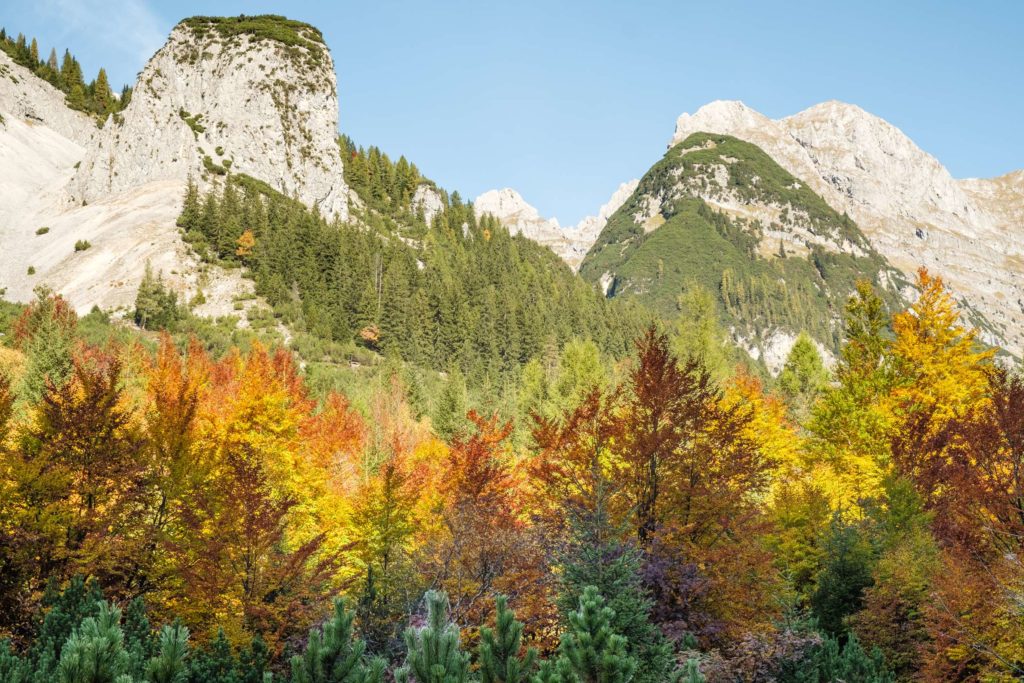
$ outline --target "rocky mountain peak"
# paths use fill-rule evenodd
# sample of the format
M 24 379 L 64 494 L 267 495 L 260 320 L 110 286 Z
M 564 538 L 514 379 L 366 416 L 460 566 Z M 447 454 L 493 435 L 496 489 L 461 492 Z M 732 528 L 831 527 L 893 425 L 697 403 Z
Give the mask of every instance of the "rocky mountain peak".
M 601 206 L 596 215 L 587 216 L 574 226 L 561 227 L 556 218 L 545 218 L 516 191 L 510 188 L 486 191 L 474 200 L 474 208 L 478 216 L 492 214 L 513 234 L 521 234 L 550 248 L 574 269 L 578 269 L 583 259 L 598 237 L 608 220 L 634 192 L 639 182 L 635 179 L 621 184 L 605 204 Z
M 108 121 L 98 142 L 87 153 L 71 186 L 74 200 L 87 202 L 146 183 L 159 180 L 212 179 L 229 171 L 248 174 L 330 215 L 347 216 L 348 195 L 337 145 L 338 107 L 335 72 L 329 52 L 315 28 L 277 16 L 225 18 L 197 17 L 180 22 L 140 74 L 131 102 L 121 116 Z

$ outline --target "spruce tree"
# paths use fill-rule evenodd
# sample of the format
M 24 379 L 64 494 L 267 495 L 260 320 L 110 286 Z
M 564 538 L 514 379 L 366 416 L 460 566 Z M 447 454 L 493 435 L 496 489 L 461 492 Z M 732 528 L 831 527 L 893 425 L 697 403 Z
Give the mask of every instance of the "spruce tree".
M 103 115 L 107 114 L 112 108 L 113 94 L 109 84 L 105 69 L 101 67 L 95 80 L 92 87 L 93 110 L 97 113 Z
M 778 385 L 790 408 L 793 417 L 801 424 L 806 421 L 817 398 L 827 388 L 828 374 L 821 357 L 813 341 L 806 332 L 801 332 L 790 352 L 783 368 L 778 377 Z
M 464 430 L 467 425 L 466 415 L 467 411 L 466 386 L 462 373 L 458 369 L 453 367 L 449 373 L 448 380 L 444 387 L 438 400 L 434 418 L 434 431 L 443 439 L 447 441 L 457 434 Z
M 496 601 L 496 628 L 481 627 L 479 649 L 480 683 L 524 683 L 529 680 L 537 658 L 537 650 L 531 647 L 522 652 L 523 624 L 516 620 L 505 596 L 497 596 Z
M 427 624 L 419 629 L 411 627 L 405 631 L 404 638 L 407 649 L 406 663 L 394 672 L 396 683 L 466 683 L 469 679 L 469 655 L 461 650 L 459 629 L 448 620 L 448 600 L 445 592 L 429 591 L 425 597 L 428 611 Z
M 364 657 L 366 645 L 363 640 L 353 638 L 353 627 L 354 613 L 348 610 L 342 600 L 336 600 L 334 604 L 335 611 L 331 619 L 320 628 L 311 629 L 304 654 L 293 656 L 291 661 L 292 683 L 380 683 L 383 679 L 385 664 L 383 659 L 375 658 L 367 662 Z
M 612 523 L 609 517 L 606 498 L 608 483 L 599 484 L 592 509 L 568 513 L 571 528 L 568 546 L 561 560 L 561 583 L 558 606 L 567 621 L 579 605 L 586 590 L 593 588 L 602 598 L 611 612 L 610 623 L 613 632 L 626 638 L 628 653 L 637 661 L 636 681 L 657 683 L 665 679 L 671 666 L 671 648 L 659 629 L 648 619 L 652 603 L 640 577 L 642 559 L 639 551 L 631 542 L 622 539 L 623 534 Z
M 611 624 L 615 614 L 606 604 L 595 586 L 588 586 L 580 599 L 579 610 L 569 613 L 569 630 L 564 634 L 560 643 L 560 661 L 558 667 L 562 683 L 628 683 L 633 680 L 637 669 L 637 660 L 628 654 L 626 638 L 613 632 Z
M 199 191 L 194 179 L 190 176 L 187 182 L 186 192 L 184 198 L 182 211 L 177 220 L 177 225 L 183 229 L 187 233 L 194 230 L 199 230 L 203 210 L 200 201 Z

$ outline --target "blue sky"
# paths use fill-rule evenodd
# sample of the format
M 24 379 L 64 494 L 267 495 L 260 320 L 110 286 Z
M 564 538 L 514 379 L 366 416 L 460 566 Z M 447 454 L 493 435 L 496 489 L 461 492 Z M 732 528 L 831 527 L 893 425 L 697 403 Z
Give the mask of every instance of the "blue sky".
M 774 118 L 831 98 L 852 102 L 894 123 L 959 177 L 998 175 L 1024 166 L 1024 3 L 1013 0 L 978 2 L 903 0 L 899 2 L 748 1 L 520 2 L 397 2 L 382 0 L 355 2 L 148 2 L 144 0 L 42 0 L 7 4 L 0 13 L 0 24 L 39 38 L 42 49 L 70 47 L 89 74 L 106 65 L 113 85 L 131 81 L 177 20 L 193 14 L 279 13 L 318 25 L 331 48 L 339 78 L 341 129 L 361 144 L 376 144 L 393 156 L 403 154 L 439 183 L 470 198 L 492 187 L 514 187 L 543 213 L 570 225 L 602 204 L 619 183 L 642 174 L 663 152 L 678 115 L 715 99 L 738 99 Z

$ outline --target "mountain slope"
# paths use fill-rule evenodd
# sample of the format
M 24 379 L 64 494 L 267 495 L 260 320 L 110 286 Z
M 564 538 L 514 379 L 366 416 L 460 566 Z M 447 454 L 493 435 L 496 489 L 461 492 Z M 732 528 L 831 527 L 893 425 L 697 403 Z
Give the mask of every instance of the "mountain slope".
M 879 255 L 853 221 L 835 211 L 809 187 L 782 168 L 757 146 L 727 135 L 693 133 L 671 149 L 642 178 L 635 192 L 611 218 L 580 268 L 582 277 L 600 285 L 609 297 L 637 297 L 667 317 L 675 314 L 677 297 L 695 284 L 715 293 L 733 338 L 756 358 L 763 357 L 770 370 L 777 371 L 797 334 L 804 329 L 827 350 L 836 350 L 841 337 L 840 313 L 858 278 L 875 282 L 890 305 L 897 305 L 907 281 Z
M 205 186 L 220 181 L 229 169 L 246 173 L 328 215 L 347 217 L 349 197 L 337 142 L 338 107 L 334 70 L 329 53 L 316 28 L 275 16 L 227 18 L 198 17 L 181 21 L 141 73 L 128 106 L 97 127 L 94 119 L 68 108 L 63 93 L 0 53 L 0 117 L 0 175 L 5 191 L 0 194 L 0 238 L 8 247 L 0 257 L 0 284 L 11 298 L 27 301 L 38 284 L 63 293 L 81 313 L 96 305 L 106 309 L 131 307 L 148 261 L 178 293 L 190 298 L 203 286 L 208 296 L 202 311 L 215 316 L 233 311 L 232 297 L 252 289 L 236 275 L 201 263 L 181 240 L 176 222 L 188 176 Z M 21 158 L 28 157 L 32 173 L 25 173 Z M 38 150 L 34 155 L 17 152 L 20 148 Z
M 999 344 L 1018 356 L 1024 348 L 1024 284 L 1019 276 L 1024 259 L 1024 231 L 1019 213 L 1012 208 L 1024 202 L 1024 190 L 1013 174 L 995 180 L 956 181 L 935 158 L 921 150 L 901 130 L 853 105 L 828 101 L 789 117 L 773 121 L 738 102 L 716 102 L 679 118 L 672 145 L 699 130 L 731 135 L 760 145 L 775 161 L 816 190 L 831 206 L 855 219 L 875 248 L 908 277 L 922 264 L 943 275 L 989 343 Z

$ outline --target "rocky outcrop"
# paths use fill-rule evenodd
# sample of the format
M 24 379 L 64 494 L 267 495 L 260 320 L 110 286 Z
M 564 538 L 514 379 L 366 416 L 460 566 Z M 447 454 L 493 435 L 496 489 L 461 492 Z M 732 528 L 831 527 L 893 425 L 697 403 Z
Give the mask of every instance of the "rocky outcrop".
M 121 116 L 108 122 L 96 144 L 90 147 L 70 188 L 73 200 L 90 202 L 153 181 L 213 178 L 228 171 L 251 175 L 329 215 L 347 217 L 348 198 L 337 141 L 338 107 L 335 76 L 331 56 L 315 28 L 291 26 L 300 42 L 291 45 L 257 33 L 232 33 L 218 30 L 218 22 L 194 19 L 181 22 L 140 74 L 130 103 Z
M 81 112 L 72 110 L 66 106 L 64 94 L 23 67 L 13 62 L 5 52 L 0 51 L 0 110 L 5 118 L 19 119 L 31 125 L 43 125 L 79 146 L 87 145 L 99 132 L 95 120 Z
M 418 211 L 422 212 L 424 219 L 429 226 L 436 216 L 444 211 L 444 203 L 441 195 L 435 187 L 426 183 L 418 185 L 411 200 L 411 205 L 414 212 Z
M 181 241 L 176 223 L 188 176 L 209 184 L 227 171 L 245 173 L 341 219 L 347 216 L 348 199 L 337 142 L 338 107 L 333 64 L 318 32 L 311 27 L 275 17 L 257 18 L 240 30 L 236 20 L 196 19 L 182 21 L 140 74 L 130 106 L 98 127 L 95 120 L 67 108 L 63 94 L 0 54 L 0 243 L 0 287 L 10 299 L 27 301 L 41 284 L 62 293 L 82 314 L 94 306 L 130 311 L 147 262 L 185 299 L 202 290 L 206 303 L 195 311 L 203 315 L 234 314 L 233 297 L 253 287 L 249 281 L 198 260 Z
M 1019 276 L 1024 262 L 1024 232 L 1020 223 L 1021 184 L 1017 173 L 990 181 L 956 181 L 936 159 L 921 150 L 899 129 L 853 105 L 829 101 L 789 117 L 773 121 L 738 102 L 715 102 L 679 118 L 671 145 L 698 130 L 732 135 L 757 144 L 792 174 L 806 182 L 834 208 L 851 215 L 881 254 L 909 276 L 921 265 L 941 274 L 963 302 L 980 315 L 973 321 L 982 325 L 985 338 L 1019 355 L 1024 348 L 1024 283 Z
M 639 181 L 635 179 L 621 184 L 609 200 L 599 210 L 596 216 L 587 216 L 575 226 L 562 228 L 556 218 L 542 218 L 537 209 L 526 202 L 518 192 L 509 188 L 485 192 L 474 201 L 474 208 L 478 216 L 489 214 L 493 215 L 514 234 L 521 234 L 551 249 L 571 266 L 572 270 L 577 270 L 587 252 L 594 243 L 610 217 L 634 192 Z

